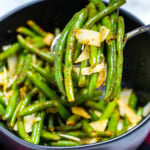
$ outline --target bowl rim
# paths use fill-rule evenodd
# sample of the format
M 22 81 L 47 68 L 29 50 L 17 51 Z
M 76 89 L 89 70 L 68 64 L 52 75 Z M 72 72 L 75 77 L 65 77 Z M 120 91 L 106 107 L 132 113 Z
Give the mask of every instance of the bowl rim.
M 10 130 L 5 129 L 4 127 L 0 125 L 0 133 L 1 131 L 4 135 L 8 137 L 12 140 L 19 144 L 24 146 L 28 148 L 37 149 L 61 149 L 80 148 L 78 149 L 84 148 L 88 148 L 96 146 L 105 145 L 105 144 L 114 142 L 118 140 L 131 134 L 135 131 L 142 127 L 145 124 L 149 122 L 150 125 L 150 114 L 148 114 L 140 123 L 126 132 L 118 136 L 113 138 L 106 141 L 99 142 L 95 143 L 82 145 L 76 146 L 65 146 L 67 147 L 50 146 L 38 145 L 27 142 L 22 139 L 9 131 Z M 4 21 L 6 19 L 10 17 L 16 13 L 26 8 L 31 7 L 34 5 L 41 3 L 49 0 L 40 0 L 36 1 L 32 1 L 28 2 L 25 4 L 15 8 L 7 13 L 1 17 L 0 18 L 0 23 Z M 139 25 L 145 25 L 140 19 L 127 11 L 121 8 L 121 10 L 119 7 L 120 12 L 123 14 L 124 14 L 130 18 L 134 21 Z

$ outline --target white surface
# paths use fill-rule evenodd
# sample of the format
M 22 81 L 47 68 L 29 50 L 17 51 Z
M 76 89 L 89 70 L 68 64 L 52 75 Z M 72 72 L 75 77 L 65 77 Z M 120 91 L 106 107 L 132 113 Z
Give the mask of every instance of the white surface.
M 150 24 L 150 0 L 127 0 L 127 3 L 122 7 L 126 10 L 130 12 L 138 17 L 146 24 Z M 0 0 L 0 17 L 2 16 L 11 10 L 15 8 L 31 1 L 39 1 L 37 0 Z M 106 0 L 104 1 L 109 1 L 107 0 Z

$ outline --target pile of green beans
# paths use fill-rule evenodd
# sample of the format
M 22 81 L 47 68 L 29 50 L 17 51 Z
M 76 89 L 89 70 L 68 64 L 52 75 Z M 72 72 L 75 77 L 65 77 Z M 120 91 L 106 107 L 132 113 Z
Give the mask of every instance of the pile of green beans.
M 122 92 L 121 85 L 123 65 L 123 51 L 124 25 L 124 19 L 118 13 L 118 8 L 124 4 L 126 0 L 110 0 L 110 4 L 106 7 L 104 3 L 100 0 L 90 0 L 90 3 L 84 8 L 75 14 L 62 31 L 58 28 L 54 29 L 54 34 L 48 32 L 42 29 L 38 24 L 31 20 L 27 20 L 27 25 L 16 28 L 17 33 L 16 42 L 8 46 L 8 48 L 0 53 L 0 74 L 3 74 L 3 84 L 0 84 L 0 125 L 13 132 L 25 141 L 35 144 L 58 146 L 75 146 L 85 144 L 89 144 L 92 142 L 98 142 L 110 139 L 121 134 L 128 130 L 131 125 L 130 121 L 126 116 L 122 116 L 116 101 L 119 97 L 121 90 Z M 82 45 L 76 39 L 74 32 L 77 28 L 83 28 L 98 31 L 102 25 L 110 29 L 110 32 L 105 42 L 103 42 L 101 47 L 89 46 L 90 50 L 90 58 L 80 63 L 80 71 L 78 75 L 73 69 L 76 60 L 80 54 Z M 107 74 L 105 86 L 105 92 L 103 97 L 103 91 L 99 90 L 96 86 L 98 78 L 98 73 L 95 73 L 89 76 L 81 75 L 82 68 L 90 66 L 95 66 L 100 63 L 101 63 L 105 56 L 107 67 Z M 142 117 L 142 107 L 138 107 L 138 100 L 135 94 L 133 92 L 129 99 L 128 106 L 136 113 Z M 104 119 L 108 120 L 105 129 L 102 131 L 98 131 L 93 128 L 90 123 Z M 16 63 L 15 74 L 11 75 L 9 68 L 9 59 L 15 57 L 16 61 L 10 63 Z M 61 35 L 54 50 L 54 53 L 50 51 L 50 46 L 56 36 L 61 33 Z M 120 120 L 123 120 L 123 126 L 120 131 L 117 127 Z M 49 36 L 51 37 L 51 41 L 47 42 Z

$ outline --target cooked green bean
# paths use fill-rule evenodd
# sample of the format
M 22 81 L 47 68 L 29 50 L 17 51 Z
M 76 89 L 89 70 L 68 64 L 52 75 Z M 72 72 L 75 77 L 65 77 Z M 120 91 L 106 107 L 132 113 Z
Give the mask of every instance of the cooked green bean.
M 107 7 L 107 8 L 102 11 L 101 11 L 90 19 L 85 23 L 84 28 L 90 28 L 91 27 L 97 22 L 101 19 L 114 11 L 124 4 L 126 1 L 127 0 L 119 0 L 121 1 L 117 2 L 116 3 L 112 5 Z
M 67 132 L 66 134 L 77 137 L 82 138 L 88 137 L 87 136 L 87 134 L 82 131 L 69 131 L 71 132 Z
M 29 43 L 20 35 L 18 35 L 17 38 L 19 42 L 22 47 L 27 49 L 32 53 L 34 53 L 40 57 L 44 60 L 50 63 L 53 63 L 54 62 L 54 58 L 52 54 L 51 53 L 47 53 L 40 50 L 33 45 Z
M 119 120 L 120 116 L 119 118 L 119 112 L 117 110 L 113 112 L 110 118 L 110 120 L 108 124 L 108 131 L 111 131 L 115 133 L 116 135 L 117 127 Z
M 59 140 L 60 138 L 61 137 L 56 134 L 48 132 L 44 130 L 42 130 L 41 133 L 41 137 L 47 140 Z
M 20 113 L 21 112 L 22 112 L 25 107 L 29 104 L 31 100 L 34 95 L 35 94 L 39 91 L 37 90 L 39 89 L 35 88 L 29 93 L 28 93 L 22 101 L 22 103 L 20 107 L 20 109 L 18 115 L 19 117 Z
M 48 121 L 48 129 L 50 132 L 54 131 L 55 127 L 54 126 L 54 114 L 49 114 Z
M 86 102 L 85 105 L 91 108 L 96 109 L 100 111 L 103 111 L 105 109 L 106 105 L 107 104 L 103 101 L 97 102 L 99 103 L 92 101 L 90 101 L 90 100 Z
M 22 72 L 24 63 L 26 58 L 26 55 L 28 55 L 24 52 L 20 54 L 18 60 L 17 71 L 17 75 L 18 75 Z M 24 51 L 26 51 L 25 49 Z
M 57 127 L 56 126 L 56 130 L 61 131 L 70 131 L 79 129 L 83 126 L 82 125 L 81 122 L 77 123 L 73 126 L 67 126 L 59 127 L 61 126 Z
M 0 103 L 4 105 L 4 106 L 8 105 L 6 104 L 7 100 L 3 93 L 0 91 Z
M 31 64 L 33 68 L 37 71 L 44 77 L 48 80 L 46 81 L 50 81 L 48 82 L 54 85 L 56 85 L 55 81 L 54 74 L 52 71 L 50 72 L 47 71 L 41 67 L 35 64 Z
M 3 105 L 0 103 L 0 116 L 2 116 L 3 117 L 5 113 L 5 109 Z
M 133 92 L 130 97 L 129 102 L 128 102 L 130 107 L 134 110 L 136 109 L 137 103 L 138 99 L 137 101 L 137 97 Z
M 114 39 L 113 41 L 109 41 L 109 40 L 112 36 L 112 31 L 110 19 L 108 16 L 106 17 L 102 20 L 102 24 L 106 26 L 106 27 L 110 29 L 109 36 L 108 36 L 106 41 L 107 43 L 107 72 L 106 83 L 105 92 L 104 99 L 107 101 L 109 101 L 113 91 L 114 83 L 114 73 L 115 67 L 114 60 L 115 46 L 114 48 L 115 43 Z
M 17 87 L 15 89 L 14 87 L 13 93 L 6 108 L 6 112 L 4 118 L 5 119 L 11 119 L 12 116 L 15 110 L 17 101 L 19 96 L 19 91 Z
M 9 47 L 8 48 L 6 51 L 0 53 L 0 61 L 1 61 L 15 54 L 21 50 L 21 47 L 19 43 L 15 43 Z
M 116 106 L 116 101 L 115 100 L 109 103 L 108 104 L 104 110 L 102 114 L 101 119 L 109 119 L 109 118 L 114 110 Z
M 89 95 L 92 97 L 94 93 L 94 92 L 96 89 L 97 81 L 98 77 L 98 73 L 94 73 L 96 74 L 91 75 L 89 85 Z M 100 48 L 97 49 L 97 64 L 101 63 L 102 59 L 101 60 L 104 48 L 104 43 L 102 43 Z
M 32 133 L 31 137 L 34 144 L 39 144 L 40 140 L 40 136 L 42 136 L 41 133 L 41 129 L 42 131 L 45 116 L 45 112 L 41 112 L 39 115 L 40 119 L 40 121 L 34 124 Z
M 44 37 L 45 35 L 46 37 L 46 32 L 32 20 L 28 20 L 27 23 L 30 28 L 38 34 Z
M 138 114 L 136 115 L 142 116 L 143 114 L 143 109 L 144 108 L 140 107 L 138 108 L 136 113 Z
M 65 120 L 70 116 L 70 114 L 68 110 L 62 105 L 64 104 L 58 103 L 57 108 L 57 110 L 60 116 Z
M 95 136 L 96 134 L 96 133 L 93 128 L 89 125 L 88 120 L 82 120 L 82 130 L 90 136 Z
M 23 139 L 28 142 L 33 143 L 33 142 L 30 136 L 26 133 L 25 128 L 23 122 L 21 118 L 20 117 L 17 121 L 18 131 L 19 136 Z
M 66 140 L 60 140 L 56 142 L 51 142 L 51 145 L 54 146 L 76 146 L 81 145 L 77 142 Z
M 19 114 L 22 116 L 30 115 L 31 114 L 35 112 L 36 112 L 49 108 L 56 107 L 57 106 L 57 102 L 52 100 L 50 101 L 48 101 L 36 103 L 29 106 L 23 109 L 21 113 Z
M 117 54 L 118 52 L 117 61 L 117 65 L 116 80 L 116 84 L 114 90 L 114 95 L 115 97 L 119 97 L 119 93 L 121 86 L 122 75 L 123 69 L 123 45 L 124 31 L 125 27 L 124 25 L 124 21 L 123 17 L 119 17 L 118 20 L 118 25 L 117 40 Z
M 29 29 L 25 27 L 22 26 L 17 28 L 17 32 L 24 35 L 33 37 L 37 36 L 34 32 Z
M 17 77 L 16 81 L 18 85 L 22 84 L 25 80 L 26 78 L 26 74 L 29 68 L 31 63 L 32 63 L 32 55 L 28 54 L 25 59 L 25 62 L 24 62 L 22 67 L 21 65 L 22 69 L 22 70 L 18 76 L 18 79 Z
M 36 78 L 36 75 L 31 72 L 28 71 L 27 74 L 27 76 L 33 84 L 39 88 L 48 98 L 57 98 L 58 97 L 55 91 L 49 88 L 47 84 Z
M 81 28 L 87 18 L 87 16 L 88 14 L 86 9 L 82 9 L 76 17 L 72 27 L 71 28 L 71 29 L 68 35 L 67 42 L 65 58 L 65 65 L 64 72 L 65 82 L 64 80 L 65 84 L 66 94 L 69 102 L 74 102 L 75 100 L 73 86 L 72 78 L 71 74 L 72 70 L 72 56 L 74 51 L 74 47 L 76 39 L 74 33 L 75 29 L 80 28 Z
M 75 125 L 77 121 L 79 121 L 81 117 L 76 115 L 72 115 L 67 119 L 66 124 L 67 126 L 71 126 Z
M 89 113 L 91 117 L 91 121 L 96 121 L 100 118 L 93 112 L 94 111 L 90 109 L 89 112 Z
M 20 108 L 22 104 L 23 101 L 20 101 L 17 106 L 13 114 L 9 124 L 11 128 L 13 128 L 15 124 L 16 118 L 17 120 L 17 115 L 20 110 Z
M 54 65 L 55 75 L 55 79 L 57 84 L 60 91 L 63 95 L 66 95 L 63 81 L 64 79 L 63 80 L 62 67 L 62 61 L 63 53 L 67 39 L 68 34 L 70 30 L 71 26 L 73 23 L 76 16 L 76 14 L 69 22 L 65 27 L 58 42 L 56 46 L 55 53 Z

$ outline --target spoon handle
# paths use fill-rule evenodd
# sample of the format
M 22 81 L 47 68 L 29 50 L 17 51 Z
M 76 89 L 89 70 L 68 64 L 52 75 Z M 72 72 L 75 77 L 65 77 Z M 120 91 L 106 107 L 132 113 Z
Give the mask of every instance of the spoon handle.
M 143 26 L 140 27 L 129 32 L 125 34 L 125 41 L 129 40 L 129 39 L 138 35 L 147 31 L 150 31 L 150 23 L 149 25 Z

